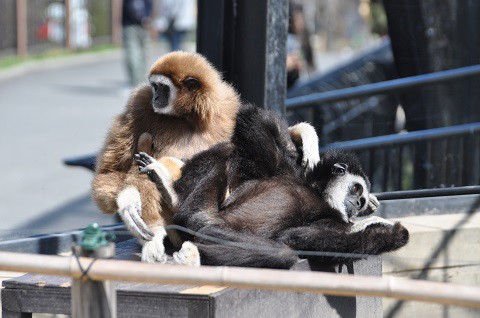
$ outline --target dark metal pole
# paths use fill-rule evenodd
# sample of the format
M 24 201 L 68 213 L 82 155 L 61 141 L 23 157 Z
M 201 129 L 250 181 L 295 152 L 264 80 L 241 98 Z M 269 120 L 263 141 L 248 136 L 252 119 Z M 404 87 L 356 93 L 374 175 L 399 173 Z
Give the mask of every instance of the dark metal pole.
M 288 99 L 286 105 L 288 109 L 297 109 L 308 106 L 314 103 L 323 103 L 344 100 L 366 96 L 380 94 L 395 92 L 406 89 L 418 87 L 420 85 L 434 84 L 480 75 L 480 65 L 464 67 L 455 69 L 397 79 L 342 89 L 303 96 Z
M 338 142 L 329 144 L 321 148 L 320 151 L 326 151 L 332 149 L 344 149 L 355 150 L 373 148 L 396 145 L 411 142 L 416 142 L 449 137 L 460 135 L 472 134 L 480 132 L 480 123 L 469 124 L 447 127 L 430 129 L 426 130 L 411 132 L 403 134 L 399 134 L 380 136 L 355 140 L 343 142 Z
M 288 1 L 284 0 L 269 0 L 267 5 L 266 46 L 266 50 L 265 57 L 266 61 L 265 70 L 265 92 L 263 104 L 265 108 L 272 109 L 284 115 L 285 111 L 286 87 L 286 62 L 287 54 L 286 49 L 288 22 Z
M 466 186 L 464 187 L 441 188 L 401 191 L 387 192 L 379 193 L 375 193 L 376 198 L 381 201 L 392 200 L 406 199 L 421 198 L 431 197 L 448 196 L 465 195 L 474 194 L 480 194 L 480 186 Z
M 224 27 L 225 5 L 225 0 L 198 0 L 197 9 L 198 7 L 197 28 L 197 52 L 202 54 L 220 71 L 224 71 L 224 60 L 223 56 L 224 46 Z
M 240 93 L 244 101 L 252 103 L 260 107 L 273 109 L 280 113 L 285 114 L 286 78 L 286 46 L 288 19 L 288 0 L 199 0 L 198 11 L 197 51 L 205 56 L 224 74 L 224 78 L 232 83 Z

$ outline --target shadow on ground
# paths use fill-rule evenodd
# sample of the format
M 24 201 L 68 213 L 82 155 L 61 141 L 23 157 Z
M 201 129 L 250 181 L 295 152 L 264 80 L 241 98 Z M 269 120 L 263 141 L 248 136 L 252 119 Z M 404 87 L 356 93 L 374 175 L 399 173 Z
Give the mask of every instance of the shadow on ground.
M 103 225 L 110 225 L 118 222 L 113 215 L 105 215 L 100 212 L 91 198 L 89 193 L 88 193 L 49 211 L 40 214 L 40 216 L 18 227 L 11 231 L 3 232 L 0 231 L 0 238 L 6 238 L 23 237 L 42 234 L 54 233 L 83 228 L 94 222 Z

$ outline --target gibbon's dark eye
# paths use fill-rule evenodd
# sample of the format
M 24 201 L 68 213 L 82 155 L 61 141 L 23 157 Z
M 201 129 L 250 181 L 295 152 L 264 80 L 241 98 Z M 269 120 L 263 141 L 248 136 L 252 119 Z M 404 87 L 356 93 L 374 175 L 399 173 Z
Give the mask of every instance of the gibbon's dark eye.
M 344 175 L 348 167 L 347 164 L 343 163 L 335 163 L 333 167 L 332 168 L 332 173 L 338 175 Z
M 354 184 L 351 190 L 352 194 L 361 195 L 362 195 L 363 191 L 363 188 L 361 184 L 357 183 L 355 184 Z
M 200 87 L 200 83 L 197 79 L 192 77 L 189 77 L 185 79 L 183 83 L 185 84 L 189 91 L 195 91 L 199 89 Z

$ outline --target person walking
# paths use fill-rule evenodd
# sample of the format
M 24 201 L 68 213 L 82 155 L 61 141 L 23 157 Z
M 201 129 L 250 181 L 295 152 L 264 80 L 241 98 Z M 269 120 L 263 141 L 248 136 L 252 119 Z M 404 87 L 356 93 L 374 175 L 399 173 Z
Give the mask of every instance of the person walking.
M 123 42 L 126 66 L 129 79 L 129 85 L 133 88 L 145 80 L 147 72 L 147 56 L 149 45 L 149 36 L 148 29 L 150 26 L 150 18 L 152 11 L 152 4 L 151 0 L 123 0 L 122 18 Z
M 156 12 L 154 24 L 157 31 L 160 35 L 160 37 L 165 37 L 169 43 L 171 51 L 183 50 L 182 44 L 185 37 L 189 32 L 194 30 L 196 26 L 196 19 L 197 5 L 196 0 L 156 0 Z

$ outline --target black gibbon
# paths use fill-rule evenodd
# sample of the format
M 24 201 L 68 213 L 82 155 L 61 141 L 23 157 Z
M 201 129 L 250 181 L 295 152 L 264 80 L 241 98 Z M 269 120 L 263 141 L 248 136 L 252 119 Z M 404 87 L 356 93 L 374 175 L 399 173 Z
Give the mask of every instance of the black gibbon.
M 179 263 L 199 265 L 198 254 L 202 264 L 275 268 L 289 268 L 298 261 L 298 256 L 291 249 L 337 253 L 378 254 L 398 249 L 408 242 L 409 233 L 403 226 L 378 217 L 372 217 L 359 221 L 355 220 L 356 216 L 368 215 L 378 208 L 378 201 L 369 193 L 370 185 L 355 154 L 338 151 L 330 151 L 324 154 L 319 162 L 309 169 L 300 165 L 301 159 L 288 131 L 286 123 L 273 113 L 249 105 L 239 111 L 237 122 L 231 142 L 222 143 L 196 155 L 183 166 L 181 178 L 173 184 L 163 181 L 169 178 L 167 169 L 144 152 L 135 157 L 141 173 L 147 173 L 165 196 L 171 195 L 178 205 L 173 219 L 175 223 L 202 234 L 229 241 L 246 244 L 245 247 L 215 243 L 201 237 L 183 233 L 184 239 L 195 243 L 185 242 L 182 249 L 173 256 Z M 345 260 L 329 256 L 323 258 L 328 261 Z M 250 246 L 261 247 L 254 250 Z

